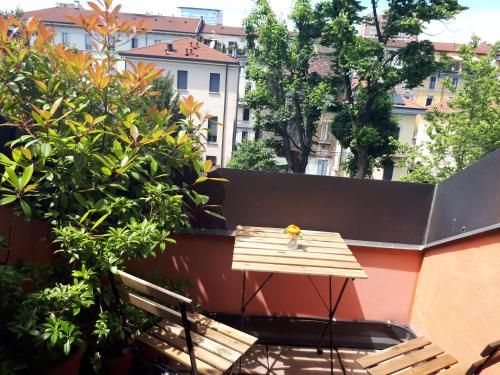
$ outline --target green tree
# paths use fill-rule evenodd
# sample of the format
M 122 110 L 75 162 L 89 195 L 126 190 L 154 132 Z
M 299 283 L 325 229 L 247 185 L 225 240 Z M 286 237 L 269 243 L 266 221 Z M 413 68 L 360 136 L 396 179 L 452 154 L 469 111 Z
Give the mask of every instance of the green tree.
M 174 80 L 172 75 L 169 71 L 166 74 L 154 80 L 151 86 L 151 90 L 157 93 L 156 95 L 149 97 L 150 103 L 151 105 L 155 105 L 160 110 L 164 109 L 168 109 L 171 116 L 170 122 L 175 122 L 180 119 L 179 100 L 179 96 L 177 92 L 174 88 Z
M 257 128 L 269 132 L 272 136 L 271 145 L 278 155 L 283 155 L 286 159 L 289 171 L 296 173 L 304 173 L 307 165 L 317 127 L 325 101 L 327 85 L 322 83 L 319 75 L 310 71 L 311 63 L 314 54 L 314 39 L 317 35 L 315 26 L 316 20 L 309 0 L 296 0 L 290 19 L 294 26 L 294 33 L 289 32 L 285 21 L 278 20 L 266 0 L 256 0 L 256 5 L 251 13 L 244 21 L 248 54 L 246 70 L 247 77 L 251 84 L 245 95 L 245 101 L 256 113 Z
M 256 140 L 254 141 L 244 141 L 238 145 L 227 165 L 228 169 L 229 168 L 264 171 L 280 171 L 283 169 L 277 164 L 275 156 L 268 148 L 264 140 Z
M 402 146 L 402 152 L 406 154 L 401 164 L 409 168 L 409 173 L 401 179 L 405 181 L 437 183 L 457 173 L 494 150 L 500 148 L 500 79 L 500 71 L 499 66 L 493 63 L 500 52 L 500 42 L 493 45 L 488 54 L 480 58 L 476 58 L 475 49 L 479 43 L 479 39 L 474 39 L 470 45 L 461 45 L 460 50 L 460 55 L 463 61 L 462 70 L 459 74 L 464 83 L 462 88 L 457 88 L 448 79 L 444 85 L 455 94 L 449 105 L 450 110 L 445 111 L 436 109 L 427 115 L 426 119 L 429 123 L 426 130 L 429 141 L 422 145 L 414 147 Z
M 20 7 L 16 7 L 16 9 L 12 10 L 3 10 L 5 11 L 0 10 L 0 16 L 1 16 L 6 19 L 11 18 L 9 17 L 14 17 L 18 19 L 21 19 L 23 15 L 23 11 Z
M 332 108 L 337 114 L 332 123 L 332 132 L 342 145 L 351 149 L 353 156 L 348 168 L 351 175 L 360 178 L 366 177 L 374 163 L 386 160 L 395 152 L 396 148 L 391 142 L 391 137 L 396 135 L 395 123 L 391 118 L 390 94 L 397 85 L 403 84 L 409 88 L 416 87 L 427 77 L 438 69 L 439 65 L 434 59 L 434 51 L 431 41 L 411 41 L 401 48 L 395 49 L 387 49 L 388 44 L 401 33 L 409 35 L 417 35 L 421 33 L 425 23 L 435 20 L 444 20 L 449 19 L 465 8 L 459 5 L 457 0 L 428 0 L 388 1 L 387 9 L 381 17 L 377 14 L 378 0 L 371 0 L 371 11 L 369 16 L 361 16 L 365 9 L 358 0 L 325 0 L 318 4 L 315 11 L 322 32 L 321 43 L 330 48 L 332 92 L 336 92 L 339 104 Z M 361 37 L 357 32 L 357 27 L 363 22 L 373 25 L 376 30 L 376 38 Z M 337 88 L 340 80 L 342 87 Z

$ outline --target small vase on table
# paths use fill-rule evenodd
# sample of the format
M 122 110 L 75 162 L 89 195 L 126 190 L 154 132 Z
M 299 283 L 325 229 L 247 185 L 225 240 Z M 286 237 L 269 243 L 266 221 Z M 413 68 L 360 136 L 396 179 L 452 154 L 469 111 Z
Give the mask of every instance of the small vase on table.
M 302 237 L 302 234 L 300 229 L 301 228 L 297 226 L 292 224 L 285 228 L 285 233 L 287 233 L 289 237 L 288 248 L 291 250 L 297 250 L 299 246 L 298 239 Z

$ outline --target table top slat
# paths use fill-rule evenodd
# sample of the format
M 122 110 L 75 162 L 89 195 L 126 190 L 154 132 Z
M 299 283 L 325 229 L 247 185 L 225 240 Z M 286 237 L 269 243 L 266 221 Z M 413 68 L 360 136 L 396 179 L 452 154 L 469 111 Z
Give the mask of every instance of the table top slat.
M 317 253 L 301 251 L 276 250 L 258 249 L 247 248 L 235 247 L 234 250 L 234 255 L 248 255 L 267 256 L 271 256 L 293 258 L 300 258 L 310 260 L 331 260 L 353 262 L 357 261 L 353 255 L 345 254 Z
M 347 248 L 335 248 L 319 247 L 309 246 L 305 245 L 299 241 L 299 249 L 292 251 L 306 251 L 310 253 L 336 254 L 343 254 L 350 255 L 353 253 Z M 290 251 L 290 250 L 285 242 L 279 244 L 257 243 L 243 242 L 235 241 L 235 247 L 242 248 L 268 249 L 271 250 L 281 250 Z
M 278 256 L 271 256 L 249 255 L 234 254 L 233 261 L 243 262 L 275 264 L 288 265 L 304 265 L 305 262 L 310 266 L 318 267 L 322 267 L 352 269 L 361 269 L 361 266 L 356 262 L 348 261 L 322 260 L 309 259 L 299 258 L 293 258 Z
M 288 241 L 288 237 L 280 238 L 273 237 L 245 236 L 238 236 L 237 234 L 236 241 L 239 242 L 258 243 L 277 244 L 281 244 Z M 301 244 L 317 247 L 326 247 L 328 248 L 333 247 L 344 248 L 348 248 L 344 241 L 335 241 L 337 242 L 330 241 L 316 240 L 305 235 L 304 238 L 299 240 Z
M 273 228 L 238 226 L 236 230 L 236 234 L 233 257 L 232 269 L 237 270 L 262 272 L 341 277 L 346 278 L 367 278 L 366 274 L 342 238 L 339 233 L 302 230 L 303 238 L 299 239 L 299 249 L 293 250 L 288 248 L 289 236 L 285 233 L 283 228 Z
M 275 273 L 298 274 L 316 276 L 329 276 L 349 278 L 368 278 L 364 270 L 360 269 L 353 270 L 353 269 L 334 268 L 320 267 L 315 267 L 291 265 L 284 265 L 260 263 L 244 262 L 233 261 L 232 265 L 232 269 L 236 270 L 240 270 Z

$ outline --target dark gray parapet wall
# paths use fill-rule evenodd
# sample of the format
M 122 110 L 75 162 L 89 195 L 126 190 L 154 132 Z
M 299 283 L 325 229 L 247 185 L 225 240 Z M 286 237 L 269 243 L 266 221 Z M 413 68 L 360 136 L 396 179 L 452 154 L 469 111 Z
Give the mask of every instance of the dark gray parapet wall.
M 426 240 L 426 246 L 431 246 L 446 241 L 493 229 L 500 228 L 500 148 L 460 173 L 450 178 L 437 186 L 433 207 L 430 214 L 428 234 Z
M 208 229 L 225 229 L 234 230 L 237 224 L 255 226 L 284 227 L 293 222 L 305 229 L 339 232 L 346 239 L 361 241 L 421 245 L 423 242 L 434 189 L 434 185 L 391 182 L 365 179 L 357 179 L 294 174 L 271 173 L 228 169 L 218 169 L 211 173 L 211 177 L 225 177 L 231 181 L 226 184 L 206 182 L 203 187 L 203 192 L 211 197 L 211 203 L 222 205 L 221 214 L 227 218 L 225 222 L 206 216 L 199 216 L 196 227 Z

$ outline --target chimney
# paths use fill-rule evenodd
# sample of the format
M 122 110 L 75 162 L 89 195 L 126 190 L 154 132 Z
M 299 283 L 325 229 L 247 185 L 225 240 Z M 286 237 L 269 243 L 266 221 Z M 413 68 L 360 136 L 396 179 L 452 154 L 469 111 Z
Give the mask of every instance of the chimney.
M 166 51 L 171 52 L 173 52 L 173 44 L 171 43 L 167 43 L 167 46 Z
M 193 48 L 193 44 L 191 40 L 189 43 L 191 48 Z
M 190 55 L 193 55 L 193 48 L 190 48 Z
M 200 42 L 196 41 L 196 48 L 199 48 L 199 43 Z
M 187 46 L 185 49 L 185 55 L 188 56 L 189 56 L 189 52 Z

